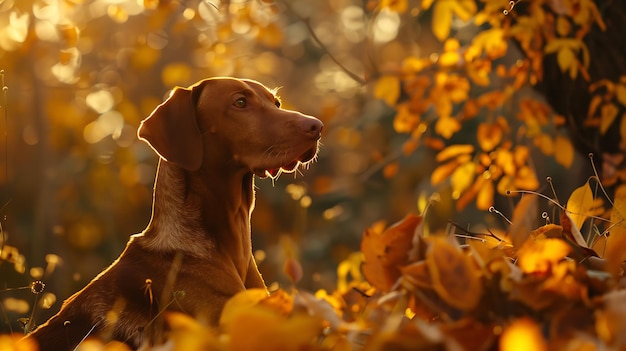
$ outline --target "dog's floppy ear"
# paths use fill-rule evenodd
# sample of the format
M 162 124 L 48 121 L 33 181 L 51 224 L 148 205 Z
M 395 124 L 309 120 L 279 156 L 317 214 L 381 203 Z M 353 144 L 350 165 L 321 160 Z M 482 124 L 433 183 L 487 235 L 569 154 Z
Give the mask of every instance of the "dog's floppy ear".
M 198 170 L 202 163 L 202 136 L 195 117 L 195 105 L 192 95 L 192 89 L 176 87 L 165 102 L 157 106 L 150 116 L 142 121 L 137 132 L 139 139 L 148 143 L 159 156 L 188 170 Z

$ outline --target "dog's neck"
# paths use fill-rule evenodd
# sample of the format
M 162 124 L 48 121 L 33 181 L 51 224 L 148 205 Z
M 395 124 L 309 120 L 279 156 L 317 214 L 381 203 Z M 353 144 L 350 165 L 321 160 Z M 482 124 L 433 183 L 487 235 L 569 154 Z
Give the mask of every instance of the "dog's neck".
M 234 260 L 249 260 L 251 252 L 250 229 L 250 215 L 254 206 L 254 193 L 253 174 L 241 169 L 229 172 L 221 169 L 208 169 L 204 167 L 197 171 L 188 171 L 176 165 L 161 159 L 158 168 L 155 182 L 152 218 L 144 233 L 144 244 L 151 249 L 163 252 L 178 252 L 202 258 L 211 253 L 219 252 L 227 254 Z

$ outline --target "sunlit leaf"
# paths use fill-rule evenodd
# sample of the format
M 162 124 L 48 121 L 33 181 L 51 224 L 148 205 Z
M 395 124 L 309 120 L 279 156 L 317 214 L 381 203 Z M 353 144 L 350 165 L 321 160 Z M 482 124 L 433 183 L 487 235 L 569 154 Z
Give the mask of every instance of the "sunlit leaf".
M 577 228 L 582 228 L 583 223 L 589 216 L 591 211 L 595 206 L 593 197 L 593 193 L 588 181 L 584 185 L 574 190 L 567 201 L 566 209 L 571 213 L 571 217 Z
M 492 180 L 490 179 L 483 183 L 483 185 L 480 189 L 477 195 L 476 201 L 476 205 L 477 209 L 482 210 L 488 210 L 492 206 L 494 202 L 495 188 Z
M 475 176 L 476 164 L 472 161 L 468 161 L 458 167 L 454 171 L 451 176 L 451 183 L 453 192 L 460 194 L 464 191 L 471 185 L 474 180 Z
M 427 237 L 428 248 L 426 254 L 426 261 L 434 289 L 442 299 L 452 306 L 466 311 L 475 308 L 483 294 L 483 288 L 480 278 L 480 274 L 471 258 L 459 249 L 461 248 L 450 243 L 446 238 L 433 236 L 434 237 Z
M 558 16 L 557 18 L 556 25 L 556 30 L 560 37 L 566 37 L 570 32 L 572 27 L 569 21 L 566 17 L 562 16 Z
M 430 183 L 435 186 L 439 184 L 448 178 L 454 171 L 458 167 L 459 163 L 455 161 L 451 161 L 435 168 L 431 174 Z
M 408 253 L 412 246 L 412 242 L 416 228 L 423 218 L 413 215 L 407 215 L 404 219 L 385 230 L 382 234 L 377 233 L 373 230 L 369 229 L 365 232 L 361 242 L 361 250 L 364 256 L 364 262 L 362 268 L 363 273 L 369 283 L 378 289 L 384 291 L 389 291 L 400 276 L 400 267 L 407 264 L 408 257 Z
M 447 147 L 441 151 L 436 155 L 436 162 L 443 162 L 449 159 L 456 157 L 460 155 L 473 153 L 475 149 L 473 145 L 469 144 L 454 144 Z
M 397 105 L 397 111 L 393 122 L 394 130 L 399 133 L 411 133 L 419 125 L 420 121 L 420 116 L 412 111 L 411 111 L 409 103 L 402 103 Z
M 518 265 L 524 273 L 544 273 L 549 272 L 549 270 L 571 252 L 571 248 L 564 240 L 553 238 L 549 238 L 541 240 L 527 240 L 518 252 Z
M 396 103 L 400 95 L 400 82 L 399 78 L 395 76 L 391 76 L 387 75 L 380 78 L 376 83 L 374 90 L 374 98 L 381 99 L 386 102 L 390 106 L 395 106 Z
M 457 132 L 461 129 L 461 125 L 457 118 L 455 118 L 448 116 L 442 116 L 437 119 L 435 126 L 435 131 L 445 139 L 449 139 Z
M 225 331 L 230 335 L 229 346 L 231 350 L 251 350 L 270 351 L 274 350 L 295 351 L 311 348 L 317 336 L 322 332 L 322 322 L 316 318 L 303 314 L 299 314 L 289 318 L 275 314 L 270 310 L 259 306 L 241 310 L 235 317 L 229 328 Z
M 506 327 L 500 338 L 499 346 L 499 350 L 504 351 L 525 351 L 529 350 L 540 351 L 544 351 L 548 350 L 547 344 L 544 338 L 540 326 L 533 320 L 527 317 L 523 317 L 516 320 Z
M 468 21 L 477 11 L 477 6 L 475 0 L 459 0 L 457 1 L 436 1 L 433 9 L 432 28 L 433 33 L 438 40 L 443 41 L 449 36 L 453 17 L 454 14 L 464 21 Z
M 500 124 L 494 123 L 482 123 L 478 125 L 477 135 L 477 139 L 480 146 L 483 151 L 488 152 L 492 150 L 498 146 L 502 140 L 503 134 L 503 130 Z
M 220 325 L 228 325 L 232 323 L 234 319 L 241 311 L 249 308 L 257 304 L 268 296 L 266 289 L 248 289 L 236 295 L 228 300 L 222 312 L 220 319 Z

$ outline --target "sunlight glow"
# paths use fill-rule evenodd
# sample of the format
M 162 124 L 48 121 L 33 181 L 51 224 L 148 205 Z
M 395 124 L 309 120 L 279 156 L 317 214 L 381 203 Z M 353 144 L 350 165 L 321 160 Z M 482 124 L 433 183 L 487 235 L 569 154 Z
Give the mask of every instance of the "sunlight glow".
M 396 38 L 399 29 L 400 23 L 400 17 L 396 12 L 392 12 L 384 8 L 380 13 L 378 17 L 377 17 L 373 26 L 373 31 L 374 41 L 378 43 L 383 43 L 388 42 Z

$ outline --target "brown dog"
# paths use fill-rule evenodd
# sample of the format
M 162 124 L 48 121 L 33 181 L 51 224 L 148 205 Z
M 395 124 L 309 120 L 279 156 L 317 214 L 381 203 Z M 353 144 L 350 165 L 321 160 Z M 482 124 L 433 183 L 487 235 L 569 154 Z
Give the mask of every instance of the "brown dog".
M 137 136 L 149 144 L 161 158 L 155 180 L 152 219 L 143 233 L 132 236 L 120 257 L 108 268 L 91 281 L 87 286 L 64 302 L 60 312 L 28 336 L 40 343 L 40 350 L 72 350 L 86 337 L 92 335 L 123 341 L 135 348 L 159 340 L 161 331 L 158 318 L 163 310 L 176 310 L 189 314 L 210 325 L 216 325 L 225 301 L 244 289 L 266 287 L 251 252 L 250 215 L 254 206 L 253 175 L 274 177 L 283 172 L 292 172 L 315 157 L 323 125 L 318 119 L 297 112 L 280 109 L 280 103 L 274 92 L 255 81 L 230 78 L 215 78 L 201 81 L 189 88 L 178 88 L 141 123 Z

